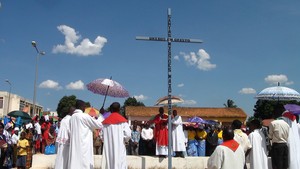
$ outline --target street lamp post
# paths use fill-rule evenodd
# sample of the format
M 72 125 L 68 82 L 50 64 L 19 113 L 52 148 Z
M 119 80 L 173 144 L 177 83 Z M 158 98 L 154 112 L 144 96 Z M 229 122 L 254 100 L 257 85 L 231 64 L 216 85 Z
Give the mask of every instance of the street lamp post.
M 7 115 L 9 112 L 10 105 L 11 91 L 11 86 L 12 88 L 11 82 L 7 79 L 4 81 L 8 83 L 10 87 L 9 90 L 8 102 L 7 111 Z
M 36 90 L 37 86 L 36 86 L 38 75 L 38 65 L 39 57 L 46 54 L 44 53 L 46 52 L 40 51 L 38 50 L 37 45 L 35 41 L 32 41 L 31 43 L 34 48 L 35 48 L 37 53 L 36 60 L 35 72 L 34 87 L 33 103 L 33 114 L 31 115 L 36 115 L 36 93 L 37 91 L 36 92 L 37 88 Z

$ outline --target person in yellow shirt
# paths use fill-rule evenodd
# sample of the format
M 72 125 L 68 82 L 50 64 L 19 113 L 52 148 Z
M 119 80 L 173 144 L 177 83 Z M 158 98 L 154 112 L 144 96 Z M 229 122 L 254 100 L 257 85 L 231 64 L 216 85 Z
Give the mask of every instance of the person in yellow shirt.
M 206 141 L 205 141 L 207 136 L 207 132 L 204 129 L 204 128 L 203 124 L 199 124 L 199 126 L 196 131 L 196 137 L 195 137 L 198 143 L 197 150 L 198 148 L 198 156 L 205 156 L 206 152 Z
M 27 148 L 29 145 L 29 143 L 27 139 L 25 138 L 26 134 L 25 132 L 22 132 L 20 136 L 20 138 L 17 144 L 17 168 L 20 169 L 26 169 L 26 160 L 27 152 Z
M 193 126 L 189 126 L 187 127 L 188 131 L 188 139 L 187 154 L 189 156 L 197 156 L 198 152 L 197 154 L 197 140 L 195 139 L 196 133 L 196 132 Z
M 223 142 L 223 135 L 222 137 L 223 133 L 223 130 L 221 125 L 219 124 L 218 126 L 217 124 L 216 131 L 218 135 L 218 145 L 222 144 Z

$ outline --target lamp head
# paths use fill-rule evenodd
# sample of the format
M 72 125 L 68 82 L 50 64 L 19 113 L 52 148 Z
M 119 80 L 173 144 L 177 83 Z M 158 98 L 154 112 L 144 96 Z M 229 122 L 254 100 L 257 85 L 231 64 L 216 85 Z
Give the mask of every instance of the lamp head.
M 42 52 L 41 50 L 40 55 L 45 55 L 47 53 L 43 51 Z
M 36 48 L 36 43 L 37 42 L 33 41 L 31 42 L 32 46 Z
M 7 79 L 4 81 L 11 85 L 10 81 Z

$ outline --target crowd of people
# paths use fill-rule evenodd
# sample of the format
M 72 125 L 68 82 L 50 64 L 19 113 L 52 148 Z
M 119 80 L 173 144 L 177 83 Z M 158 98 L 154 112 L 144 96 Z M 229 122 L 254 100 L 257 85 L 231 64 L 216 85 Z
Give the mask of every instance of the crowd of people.
M 11 168 L 15 167 L 20 168 L 30 168 L 32 164 L 32 155 L 36 153 L 44 153 L 46 147 L 51 145 L 55 145 L 56 137 L 59 127 L 59 123 L 54 123 L 52 118 L 51 120 L 48 115 L 40 117 L 36 116 L 31 120 L 24 121 L 18 118 L 16 119 L 6 117 L 5 116 L 0 124 L 0 169 L 5 168 Z
M 120 114 L 120 104 L 117 102 L 112 103 L 110 107 L 111 114 L 105 118 L 100 114 L 99 117 L 92 117 L 84 112 L 86 103 L 81 100 L 77 100 L 76 105 L 67 108 L 69 111 L 63 114 L 63 118 L 55 123 L 48 115 L 34 117 L 32 121 L 22 122 L 10 118 L 6 118 L 0 124 L 0 169 L 4 168 L 7 169 L 14 167 L 21 168 L 30 168 L 32 163 L 32 155 L 36 153 L 44 153 L 48 154 L 47 147 L 55 147 L 52 153 L 56 153 L 55 169 L 80 168 L 93 168 L 94 164 L 93 154 L 102 154 L 102 158 L 101 167 L 108 169 L 120 169 L 127 168 L 126 155 L 140 155 L 157 156 L 163 158 L 167 157 L 168 153 L 168 145 L 171 144 L 172 151 L 172 156 L 184 158 L 188 156 L 209 156 L 207 165 L 209 169 L 221 168 L 226 169 L 240 169 L 247 168 L 246 163 L 250 163 L 250 169 L 300 169 L 300 129 L 298 121 L 298 116 L 279 108 L 274 110 L 280 113 L 274 113 L 274 120 L 267 126 L 262 127 L 260 120 L 256 119 L 249 122 L 247 130 L 242 130 L 243 123 L 238 120 L 234 120 L 230 126 L 222 126 L 218 123 L 212 124 L 198 124 L 184 123 L 174 108 L 171 120 L 172 142 L 168 143 L 168 117 L 164 112 L 163 107 L 158 108 L 158 114 L 150 120 L 143 123 L 136 121 L 129 125 L 127 119 Z M 268 157 L 271 157 L 271 164 L 268 163 Z
M 250 164 L 250 169 L 266 169 L 270 168 L 277 169 L 300 169 L 300 147 L 299 143 L 300 139 L 300 128 L 298 116 L 285 110 L 283 106 L 277 105 L 273 114 L 274 120 L 268 125 L 262 128 L 261 121 L 257 119 L 250 121 L 249 126 L 249 132 L 245 132 L 240 129 L 242 124 L 239 120 L 234 120 L 230 128 L 224 128 L 223 133 L 223 143 L 217 146 L 216 148 L 209 158 L 207 165 L 209 169 L 223 168 L 224 169 L 238 169 L 247 168 L 246 164 L 247 160 Z M 268 157 L 272 160 L 269 164 Z

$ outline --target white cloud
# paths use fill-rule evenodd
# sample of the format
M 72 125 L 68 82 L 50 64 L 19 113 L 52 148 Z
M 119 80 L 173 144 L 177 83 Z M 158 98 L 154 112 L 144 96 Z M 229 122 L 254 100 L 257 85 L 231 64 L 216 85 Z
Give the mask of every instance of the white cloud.
M 278 83 L 278 82 L 282 84 L 289 85 L 293 84 L 295 82 L 291 81 L 288 81 L 288 77 L 285 75 L 281 74 L 279 75 L 268 75 L 264 80 L 271 85 L 277 85 Z
M 183 87 L 184 85 L 185 84 L 181 83 L 176 86 L 178 87 Z
M 52 80 L 47 80 L 43 82 L 38 86 L 41 88 L 55 89 L 58 90 L 63 88 L 59 85 L 59 83 Z
M 198 50 L 197 54 L 194 52 L 190 52 L 190 54 L 187 54 L 182 52 L 179 54 L 183 55 L 183 57 L 187 63 L 188 64 L 196 67 L 201 70 L 208 71 L 213 69 L 216 68 L 216 64 L 214 64 L 210 63 L 210 55 L 203 49 L 199 49 L 199 52 Z
M 132 96 L 138 101 L 142 101 L 148 99 L 148 97 L 143 95 L 142 93 L 141 95 L 136 96 L 138 95 Z
M 185 101 L 181 104 L 186 105 L 196 105 L 198 103 L 194 100 L 183 100 Z
M 65 40 L 64 44 L 59 44 L 53 47 L 52 53 L 64 53 L 77 55 L 81 56 L 98 55 L 101 53 L 102 49 L 107 42 L 107 40 L 105 37 L 97 36 L 93 44 L 88 38 L 84 38 L 76 47 L 76 45 L 79 39 L 81 39 L 81 35 L 77 33 L 74 29 L 66 25 L 61 25 L 57 27 L 60 32 L 65 35 Z
M 177 95 L 182 98 L 186 96 L 182 94 L 181 94 Z
M 73 90 L 83 90 L 84 88 L 84 84 L 81 80 L 77 80 L 79 81 L 68 83 L 70 84 L 66 85 L 66 89 Z
M 256 90 L 252 88 L 242 88 L 239 92 L 239 93 L 244 94 L 255 94 L 256 92 Z
M 295 83 L 293 81 L 289 81 L 284 83 L 286 84 L 284 85 L 291 85 Z
M 174 59 L 176 60 L 180 60 L 178 55 L 174 56 Z

